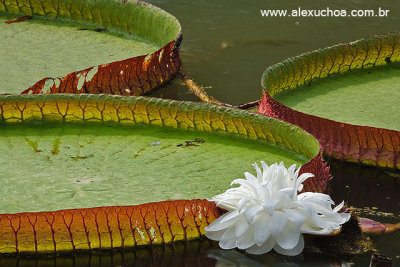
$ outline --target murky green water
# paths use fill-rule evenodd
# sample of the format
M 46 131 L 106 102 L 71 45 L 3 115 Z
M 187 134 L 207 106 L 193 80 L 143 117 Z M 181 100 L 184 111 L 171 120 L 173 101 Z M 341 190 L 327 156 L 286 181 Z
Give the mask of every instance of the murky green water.
M 261 76 L 266 67 L 293 56 L 316 49 L 354 40 L 380 33 L 392 32 L 400 30 L 398 19 L 400 15 L 400 6 L 397 0 L 347 0 L 325 1 L 305 0 L 254 0 L 250 1 L 238 0 L 200 0 L 196 1 L 186 0 L 147 0 L 177 17 L 182 24 L 183 38 L 181 55 L 184 67 L 194 80 L 203 85 L 210 86 L 207 91 L 219 100 L 233 104 L 247 103 L 261 97 Z M 312 9 L 345 9 L 349 11 L 353 9 L 390 9 L 389 16 L 385 18 L 287 18 L 263 18 L 260 14 L 260 9 L 297 9 L 298 7 Z M 165 92 L 165 96 L 194 99 L 183 91 L 173 88 L 174 94 L 170 92 Z
M 208 92 L 222 101 L 234 104 L 244 103 L 261 97 L 260 78 L 266 67 L 292 56 L 319 48 L 350 41 L 376 34 L 400 30 L 398 19 L 400 15 L 400 7 L 397 0 L 339 0 L 333 1 L 297 0 L 275 1 L 258 0 L 246 1 L 221 0 L 217 1 L 207 0 L 150 0 L 155 4 L 177 17 L 182 25 L 184 37 L 181 53 L 184 69 L 199 83 L 209 87 Z M 252 257 L 236 251 L 225 252 L 206 241 L 191 243 L 181 246 L 177 245 L 171 248 L 139 250 L 133 252 L 67 257 L 49 258 L 40 260 L 32 259 L 0 258 L 0 266 L 131 266 L 135 264 L 139 266 L 317 266 L 348 266 L 345 261 L 306 254 L 295 258 L 288 258 L 271 255 Z M 399 213 L 398 187 L 400 183 L 396 173 L 388 173 L 383 170 L 373 170 L 352 165 L 346 167 L 340 166 L 332 168 L 332 174 L 338 178 L 332 184 L 333 196 L 336 201 L 347 199 L 349 204 L 370 206 L 375 205 L 381 210 Z M 259 9 L 295 9 L 299 7 L 313 9 L 330 7 L 332 9 L 376 9 L 380 7 L 391 10 L 388 18 L 261 18 Z M 374 241 L 382 253 L 394 258 L 393 266 L 400 266 L 400 237 L 398 233 L 392 235 L 376 237 Z M 179 99 L 196 100 L 178 81 L 156 93 L 159 95 Z M 355 266 L 368 266 L 370 255 L 365 255 L 351 260 Z M 366 173 L 373 176 L 369 181 L 368 186 L 364 186 Z M 350 186 L 352 190 L 348 195 L 346 186 Z M 353 183 L 349 185 L 346 181 Z

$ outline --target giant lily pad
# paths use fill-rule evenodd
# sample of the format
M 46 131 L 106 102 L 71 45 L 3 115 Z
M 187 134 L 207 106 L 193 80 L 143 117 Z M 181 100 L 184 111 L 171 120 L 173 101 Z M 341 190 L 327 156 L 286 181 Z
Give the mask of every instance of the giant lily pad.
M 1 93 L 18 93 L 22 92 L 30 94 L 63 92 L 68 93 L 108 93 L 128 95 L 138 95 L 147 93 L 152 89 L 169 81 L 179 71 L 180 63 L 178 51 L 181 35 L 181 28 L 179 23 L 173 16 L 154 6 L 136 1 L 92 1 L 70 0 L 53 1 L 49 0 L 37 1 L 17 0 L 19 1 L 0 1 L 0 31 L 2 51 L 1 56 L 8 65 L 0 74 Z M 23 15 L 28 14 L 33 19 L 22 22 L 5 24 L 6 20 Z
M 380 128 L 385 128 L 398 131 L 400 130 L 400 120 L 397 118 L 400 113 L 400 105 L 398 105 L 400 98 L 400 68 L 394 64 L 379 68 L 356 70 L 339 75 L 335 75 L 330 78 L 313 81 L 310 85 L 304 85 L 293 91 L 283 94 L 278 95 L 274 98 L 281 103 L 293 109 L 304 113 L 350 124 L 355 124 Z
M 263 160 L 269 163 L 282 160 L 287 164 L 305 164 L 303 171 L 315 172 L 317 176 L 306 183 L 305 190 L 324 190 L 328 179 L 328 174 L 319 157 L 318 141 L 298 127 L 266 116 L 208 104 L 170 101 L 159 99 L 97 95 L 40 95 L 36 96 L 0 96 L 1 124 L 0 147 L 4 167 L 0 173 L 0 179 L 3 185 L 1 206 L 0 225 L 0 253 L 25 253 L 71 251 L 83 249 L 99 249 L 163 243 L 194 238 L 204 234 L 204 227 L 218 216 L 219 212 L 213 203 L 205 200 L 182 200 L 178 199 L 208 198 L 225 190 L 233 179 L 242 177 L 251 162 Z
M 400 123 L 398 119 L 400 92 L 399 87 L 400 37 L 398 33 L 372 37 L 347 44 L 342 44 L 308 53 L 287 60 L 271 67 L 266 70 L 262 78 L 265 94 L 258 112 L 282 119 L 300 126 L 312 134 L 319 140 L 325 155 L 344 160 L 377 166 L 400 169 Z

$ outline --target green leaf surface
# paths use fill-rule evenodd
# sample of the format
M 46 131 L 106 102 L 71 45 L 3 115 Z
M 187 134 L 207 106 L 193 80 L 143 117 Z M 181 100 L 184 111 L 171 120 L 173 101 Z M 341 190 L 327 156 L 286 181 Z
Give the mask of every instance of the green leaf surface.
M 38 1 L 18 0 L 0 0 L 0 56 L 6 64 L 0 71 L 0 93 L 20 93 L 45 77 L 60 77 L 95 65 L 99 65 L 97 69 L 112 62 L 117 66 L 119 61 L 126 59 L 132 59 L 130 63 L 122 63 L 134 71 L 136 66 L 133 62 L 141 61 L 135 57 L 142 56 L 150 59 L 154 52 L 177 39 L 181 31 L 180 25 L 175 17 L 152 5 L 136 1 L 112 0 L 95 0 L 91 1 L 79 0 L 42 0 Z M 141 74 L 136 77 L 140 81 L 136 84 L 130 84 L 121 89 L 131 89 L 135 85 L 139 87 L 149 87 L 142 84 L 141 80 L 149 81 L 153 88 L 169 80 L 174 74 L 176 66 L 162 73 L 164 79 L 151 79 L 158 74 L 153 74 L 148 77 L 147 69 L 136 70 Z M 172 63 L 162 61 L 169 56 L 157 54 L 159 58 L 159 68 L 168 68 Z M 9 21 L 24 15 L 34 18 L 13 23 Z M 121 69 L 114 68 L 111 76 L 115 80 L 118 75 L 122 76 Z M 90 81 L 92 74 L 86 78 Z M 135 80 L 133 76 L 127 80 Z
M 3 185 L 0 190 L 1 199 L 0 212 L 7 213 L 89 207 L 93 202 L 97 206 L 140 204 L 150 202 L 173 199 L 210 198 L 214 195 L 226 191 L 233 179 L 242 178 L 244 172 L 252 169 L 251 163 L 265 159 L 268 163 L 283 161 L 287 164 L 302 164 L 306 161 L 299 155 L 275 146 L 270 146 L 241 138 L 227 137 L 194 132 L 174 131 L 153 127 L 116 127 L 97 125 L 75 125 L 50 124 L 46 125 L 9 126 L 0 133 L 0 153 L 8 156 L 0 158 L 4 167 L 1 171 L 0 179 Z
M 317 50 L 294 57 L 267 68 L 262 77 L 262 85 L 265 91 L 264 96 L 259 106 L 258 112 L 272 117 L 281 119 L 299 126 L 306 130 L 319 140 L 324 155 L 342 160 L 376 166 L 400 169 L 400 136 L 398 114 L 399 87 L 400 37 L 399 33 L 383 34 L 348 43 Z M 285 104 L 273 99 L 280 96 Z M 293 94 L 293 99 L 288 97 Z
M 288 166 L 292 164 L 304 164 L 319 153 L 317 141 L 298 127 L 261 115 L 206 104 L 178 102 L 154 99 L 127 97 L 97 96 L 38 95 L 40 96 L 8 96 L 0 98 L 3 122 L 0 126 L 0 159 L 3 167 L 0 172 L 0 180 L 3 185 L 0 189 L 0 213 L 9 213 L 116 205 L 131 205 L 157 201 L 178 199 L 209 198 L 226 190 L 233 179 L 243 178 L 243 172 L 253 170 L 251 164 L 263 160 L 269 164 L 282 161 Z M 97 115 L 93 109 L 100 111 Z
M 340 75 L 334 75 L 328 78 L 314 81 L 309 85 L 303 85 L 295 90 L 282 93 L 274 98 L 281 103 L 291 108 L 301 112 L 321 117 L 351 124 L 390 129 L 400 131 L 400 122 L 399 118 L 400 110 L 400 67 L 396 65 L 385 67 L 378 67 L 366 70 L 356 70 Z
M 115 31 L 96 32 L 104 28 L 97 25 L 63 20 L 35 17 L 31 20 L 18 23 L 6 24 L 5 21 L 12 17 L 2 15 L 0 19 L 0 57 L 5 65 L 0 68 L 0 93 L 19 93 L 45 77 L 54 77 L 63 76 L 74 71 L 94 66 L 146 54 L 156 51 L 160 47 L 150 42 L 136 39 L 124 33 Z

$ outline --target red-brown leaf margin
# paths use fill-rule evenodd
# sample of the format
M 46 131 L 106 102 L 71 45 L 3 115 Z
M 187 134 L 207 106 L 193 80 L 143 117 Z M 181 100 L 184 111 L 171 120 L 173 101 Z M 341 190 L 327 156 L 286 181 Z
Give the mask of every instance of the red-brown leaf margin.
M 23 91 L 21 94 L 52 94 L 57 93 L 86 94 L 104 94 L 125 95 L 138 96 L 150 93 L 153 89 L 164 85 L 170 81 L 176 76 L 180 69 L 181 61 L 179 54 L 179 50 L 182 39 L 182 33 L 179 33 L 176 39 L 167 44 L 156 52 L 106 64 L 95 66 L 82 70 L 73 72 L 63 77 L 52 78 L 48 77 L 39 81 L 31 87 Z
M 75 253 L 81 251 L 90 251 L 110 249 L 126 249 L 148 245 L 163 245 L 178 241 L 187 241 L 198 238 L 204 235 L 204 228 L 222 214 L 221 210 L 216 207 L 215 203 L 202 199 L 195 199 L 191 200 L 174 200 L 127 206 L 115 206 L 75 209 L 41 212 L 28 212 L 12 214 L 0 214 L 0 254 L 14 254 L 25 255 L 49 253 Z

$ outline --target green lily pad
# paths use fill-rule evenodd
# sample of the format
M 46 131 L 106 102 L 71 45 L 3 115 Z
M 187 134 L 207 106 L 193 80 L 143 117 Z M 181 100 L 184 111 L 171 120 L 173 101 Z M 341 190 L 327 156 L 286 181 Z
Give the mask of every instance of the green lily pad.
M 139 40 L 122 33 L 118 35 L 105 32 L 99 32 L 95 30 L 103 30 L 99 26 L 70 21 L 64 21 L 35 17 L 31 20 L 19 23 L 5 24 L 4 22 L 12 17 L 0 16 L 0 52 L 0 56 L 7 64 L 7 68 L 0 68 L 0 93 L 19 93 L 45 77 L 54 77 L 63 76 L 71 72 L 93 66 L 146 54 L 154 52 L 160 48 L 155 44 Z
M 392 66 L 380 67 L 369 69 L 351 71 L 347 73 L 339 75 L 334 75 L 329 78 L 312 81 L 310 85 L 303 85 L 295 90 L 279 94 L 274 98 L 279 102 L 291 108 L 301 112 L 333 120 L 352 124 L 382 128 L 400 131 L 400 121 L 398 117 L 400 113 L 400 66 L 392 64 Z
M 318 139 L 325 156 L 347 161 L 382 167 L 386 167 L 396 169 L 400 169 L 400 125 L 398 117 L 400 93 L 399 88 L 400 84 L 399 73 L 400 51 L 399 32 L 371 37 L 348 43 L 317 50 L 288 59 L 267 69 L 263 74 L 262 83 L 265 93 L 258 110 L 260 113 L 287 121 L 301 127 Z
M 319 153 L 318 141 L 296 126 L 262 115 L 207 104 L 178 102 L 147 98 L 82 95 L 40 95 L 38 96 L 1 96 L 0 101 L 2 116 L 0 139 L 1 163 L 3 167 L 0 172 L 1 190 L 0 213 L 10 213 L 112 205 L 130 205 L 165 200 L 203 198 L 209 198 L 226 190 L 233 179 L 242 178 L 244 172 L 253 170 L 251 164 L 263 160 L 269 164 L 282 161 L 288 166 L 292 164 L 303 165 Z
M 0 93 L 20 93 L 45 77 L 56 77 L 65 76 L 69 73 L 95 66 L 140 56 L 150 55 L 175 40 L 182 30 L 176 18 L 162 10 L 151 5 L 137 1 L 107 1 L 103 0 L 93 1 L 69 0 L 54 1 L 50 0 L 39 1 L 13 0 L 0 2 L 0 42 L 1 48 L 0 57 L 7 63 L 7 67 L 0 70 Z M 20 17 L 28 14 L 30 19 L 24 21 L 7 24 L 3 22 Z M 169 62 L 162 62 L 162 67 Z M 164 79 L 169 78 L 164 73 Z M 135 66 L 130 67 L 134 71 Z M 161 61 L 163 56 L 159 55 Z

